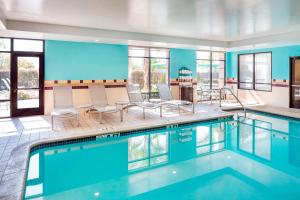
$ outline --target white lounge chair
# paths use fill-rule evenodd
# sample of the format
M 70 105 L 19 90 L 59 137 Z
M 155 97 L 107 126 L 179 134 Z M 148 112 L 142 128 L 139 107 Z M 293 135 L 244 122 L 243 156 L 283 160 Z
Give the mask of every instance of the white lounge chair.
M 143 112 L 143 117 L 145 120 L 145 110 L 148 109 L 155 109 L 159 108 L 160 110 L 160 117 L 162 117 L 162 105 L 159 103 L 154 103 L 147 101 L 146 102 L 142 96 L 142 93 L 141 93 L 139 85 L 135 84 L 128 84 L 127 86 L 127 90 L 130 103 L 129 107 L 130 106 L 136 106 L 142 108 Z
M 194 103 L 189 101 L 179 100 L 177 100 L 173 99 L 169 86 L 166 84 L 157 84 L 157 88 L 158 88 L 161 101 L 163 105 L 166 105 L 171 107 L 175 107 L 177 108 L 179 113 L 180 113 L 180 108 L 185 106 L 190 105 L 192 106 L 192 110 L 193 114 L 195 112 Z
M 77 124 L 79 127 L 79 113 L 75 108 L 73 103 L 72 86 L 54 86 L 53 89 L 53 95 L 54 105 L 53 110 L 51 113 L 51 120 L 52 130 L 54 127 L 54 117 L 63 118 L 76 118 Z
M 3 99 L 9 99 L 10 92 L 11 88 L 10 87 L 10 79 L 6 78 L 2 78 L 0 81 L 0 87 L 1 85 L 0 92 L 0 97 Z M 0 107 L 0 110 L 5 110 L 9 110 L 9 103 L 7 100 L 5 103 L 4 101 Z M 1 108 L 3 107 L 5 108 L 3 109 Z M 3 88 L 4 85 L 5 88 Z M 1 86 L 2 84 L 3 86 Z M 4 106 L 3 105 L 4 103 Z
M 102 84 L 100 85 L 93 85 L 89 86 L 90 95 L 92 104 L 90 108 L 90 111 L 94 111 L 98 113 L 99 113 L 99 119 L 100 123 L 103 123 L 102 118 L 103 120 L 103 114 L 106 113 L 113 113 L 120 112 L 121 123 L 123 120 L 123 111 L 122 109 L 118 109 L 116 105 L 114 106 L 108 104 L 107 98 L 105 90 L 105 86 Z
M 11 88 L 10 83 L 10 79 L 6 78 L 1 80 L 3 81 L 3 82 L 7 90 L 10 91 Z

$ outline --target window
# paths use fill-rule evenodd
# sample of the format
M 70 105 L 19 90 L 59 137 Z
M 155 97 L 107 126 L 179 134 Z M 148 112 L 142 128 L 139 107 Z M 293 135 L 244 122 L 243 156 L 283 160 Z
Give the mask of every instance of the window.
M 268 52 L 266 53 L 261 53 L 247 54 L 239 55 L 238 63 L 239 65 L 239 89 L 246 89 L 264 91 L 271 91 L 272 89 L 272 53 Z
M 136 47 L 129 47 L 129 83 L 135 84 L 139 84 L 140 88 L 143 93 L 154 93 L 158 91 L 156 84 L 160 83 L 164 83 L 169 84 L 169 49 L 154 48 Z
M 11 68 L 11 54 L 10 49 L 11 51 L 11 40 L 8 38 L 0 38 L 0 118 L 4 117 L 8 117 L 11 115 L 10 112 L 10 93 L 11 88 L 10 84 Z
M 252 54 L 250 55 L 241 55 L 239 59 L 240 60 L 239 69 L 239 88 L 249 89 L 253 89 L 253 74 L 254 76 L 253 69 L 253 56 Z
M 11 47 L 11 40 L 8 38 L 0 38 L 0 51 L 10 51 Z
M 209 51 L 197 51 L 197 77 L 198 85 L 203 89 L 215 89 L 220 88 L 224 86 L 225 64 L 225 52 Z
M 272 57 L 271 53 L 263 53 L 259 54 L 256 54 L 255 57 L 255 89 L 258 90 L 271 91 L 272 84 L 272 70 L 271 72 L 272 66 Z
M 35 40 L 21 39 L 14 39 L 14 43 L 13 47 L 14 51 L 18 51 L 35 52 L 43 52 L 43 41 L 39 40 Z

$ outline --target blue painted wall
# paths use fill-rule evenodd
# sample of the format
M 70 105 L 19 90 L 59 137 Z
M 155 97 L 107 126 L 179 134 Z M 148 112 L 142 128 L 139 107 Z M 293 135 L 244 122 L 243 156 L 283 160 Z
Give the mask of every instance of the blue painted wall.
M 128 79 L 128 46 L 124 45 L 100 44 L 96 43 L 74 42 L 47 40 L 45 42 L 45 80 L 100 80 L 105 79 L 109 80 L 114 79 Z
M 170 78 L 178 78 L 179 70 L 182 66 L 184 66 L 190 69 L 193 73 L 193 77 L 196 77 L 196 50 L 188 49 L 170 49 Z
M 275 79 L 284 79 L 288 80 L 289 78 L 289 57 L 298 56 L 300 56 L 300 46 L 285 46 L 287 47 L 282 47 L 270 48 L 262 49 L 250 50 L 234 52 L 228 52 L 226 56 L 226 72 L 227 78 L 237 78 L 238 56 L 240 54 L 248 53 L 261 52 L 272 52 L 272 78 Z
M 128 79 L 128 45 L 101 44 L 97 43 L 74 42 L 47 40 L 45 42 L 45 80 L 100 80 L 105 79 L 109 80 L 116 79 Z M 183 66 L 187 67 L 193 71 L 193 76 L 196 77 L 196 51 L 191 49 L 170 49 L 170 78 L 178 78 L 178 69 Z

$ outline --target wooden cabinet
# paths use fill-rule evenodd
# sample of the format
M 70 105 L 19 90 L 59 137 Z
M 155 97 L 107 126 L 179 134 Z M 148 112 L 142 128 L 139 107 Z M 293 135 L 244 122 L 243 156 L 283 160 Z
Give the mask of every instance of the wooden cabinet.
M 191 86 L 180 86 L 180 99 L 183 100 L 193 102 L 193 87 Z

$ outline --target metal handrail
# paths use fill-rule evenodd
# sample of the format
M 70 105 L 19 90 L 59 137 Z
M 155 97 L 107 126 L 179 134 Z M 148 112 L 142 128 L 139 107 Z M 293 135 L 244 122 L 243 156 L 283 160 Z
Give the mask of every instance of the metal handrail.
M 244 115 L 246 118 L 246 108 L 236 95 L 235 95 L 231 89 L 226 87 L 222 87 L 224 88 L 220 88 L 219 93 L 219 106 L 222 107 L 222 91 L 224 91 L 224 94 L 227 89 L 231 94 L 237 101 L 242 107 L 242 108 L 244 111 Z

